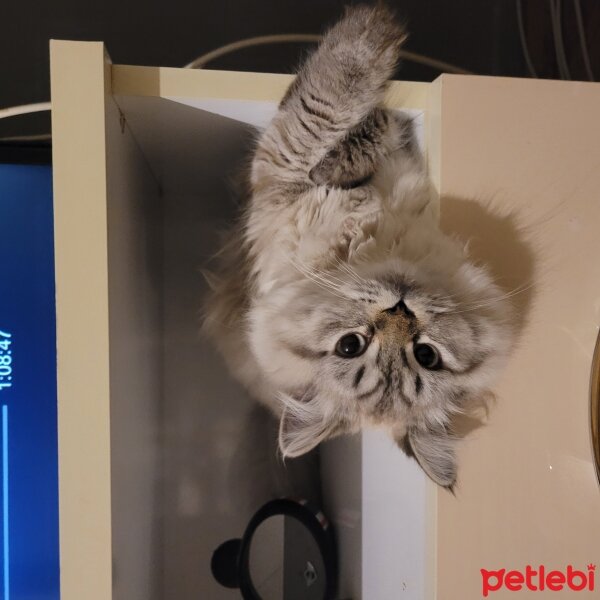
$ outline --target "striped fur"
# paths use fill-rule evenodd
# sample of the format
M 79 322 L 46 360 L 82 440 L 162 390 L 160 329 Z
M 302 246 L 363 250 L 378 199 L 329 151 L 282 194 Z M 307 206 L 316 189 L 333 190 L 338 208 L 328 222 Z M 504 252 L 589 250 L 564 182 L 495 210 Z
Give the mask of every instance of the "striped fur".
M 413 135 L 410 119 L 381 107 L 388 79 L 393 75 L 405 32 L 386 8 L 355 7 L 328 32 L 318 50 L 307 60 L 282 102 L 277 115 L 258 140 L 249 177 L 251 193 L 239 227 L 222 254 L 222 265 L 211 281 L 213 289 L 206 308 L 205 327 L 225 357 L 234 375 L 260 400 L 281 417 L 280 446 L 284 455 L 295 456 L 308 451 L 322 440 L 369 425 L 385 426 L 403 449 L 415 456 L 427 474 L 439 484 L 450 488 L 457 477 L 449 419 L 463 408 L 465 400 L 486 390 L 509 352 L 512 333 L 507 302 L 484 268 L 471 264 L 462 245 L 439 232 L 426 172 Z M 366 340 L 365 351 L 352 359 L 336 355 L 337 341 L 352 332 Z M 425 343 L 437 348 L 444 367 L 428 371 L 417 362 L 415 348 Z

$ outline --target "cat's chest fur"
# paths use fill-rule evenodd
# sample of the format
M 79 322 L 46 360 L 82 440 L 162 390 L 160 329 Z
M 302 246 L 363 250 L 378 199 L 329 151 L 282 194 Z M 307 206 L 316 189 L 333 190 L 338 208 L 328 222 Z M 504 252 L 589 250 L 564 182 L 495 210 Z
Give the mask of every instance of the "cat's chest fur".
M 414 238 L 417 232 L 436 228 L 435 210 L 431 202 L 430 184 L 420 163 L 407 162 L 405 156 L 389 158 L 369 183 L 353 189 L 347 189 L 324 186 L 312 186 L 287 203 L 281 202 L 277 211 L 272 211 L 269 204 L 261 202 L 260 196 L 254 199 L 255 210 L 249 215 L 246 230 L 247 240 L 255 255 L 254 272 L 257 295 L 266 294 L 275 286 L 288 283 L 301 276 L 302 269 L 322 269 L 339 260 L 351 263 L 368 260 L 376 255 L 401 254 L 416 242 Z

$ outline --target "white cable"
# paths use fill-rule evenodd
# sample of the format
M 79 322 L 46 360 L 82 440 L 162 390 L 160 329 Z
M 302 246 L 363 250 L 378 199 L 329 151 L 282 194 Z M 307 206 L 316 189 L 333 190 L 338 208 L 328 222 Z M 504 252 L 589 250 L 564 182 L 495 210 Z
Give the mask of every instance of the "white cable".
M 564 38 L 563 34 L 562 13 L 562 0 L 555 0 L 555 9 L 557 28 L 558 37 L 560 45 L 560 52 L 564 70 L 567 79 L 571 80 L 571 75 L 565 49 Z
M 187 64 L 184 68 L 200 68 L 219 57 L 244 48 L 261 45 L 277 43 L 310 42 L 315 43 L 321 40 L 322 36 L 311 34 L 280 34 L 243 39 L 223 46 L 201 56 Z M 409 51 L 401 51 L 401 58 L 410 61 L 423 64 L 447 72 L 462 74 L 473 74 L 468 71 L 457 66 Z M 26 114 L 51 110 L 51 102 L 41 102 L 4 108 L 0 110 L 0 119 L 8 118 Z M 38 139 L 49 139 L 49 134 L 43 134 L 39 136 L 15 136 L 8 138 L 2 138 L 0 141 L 10 141 Z
M 589 55 L 585 30 L 583 22 L 580 0 L 574 0 L 574 7 L 575 11 L 580 42 L 584 63 L 588 78 L 590 81 L 594 81 L 594 76 Z
M 530 75 L 534 78 L 539 78 L 529 52 L 524 25 L 521 0 L 516 0 L 516 6 L 518 25 L 520 39 L 523 55 Z
M 446 62 L 406 50 L 400 50 L 399 54 L 401 59 L 425 65 L 436 69 L 445 72 L 457 74 L 471 75 L 475 74 L 473 72 Z
M 223 46 L 200 56 L 187 64 L 184 68 L 202 68 L 210 62 L 220 57 L 235 51 L 249 47 L 275 43 L 293 43 L 302 42 L 317 43 L 322 39 L 322 35 L 308 34 L 280 34 L 274 35 L 262 36 L 244 39 Z M 441 71 L 460 74 L 474 74 L 471 72 L 457 66 L 413 52 L 400 50 L 400 58 L 432 67 Z
M 549 9 L 550 11 L 552 32 L 555 54 L 556 62 L 558 69 L 560 78 L 564 80 L 565 75 L 561 59 L 559 47 L 559 43 L 557 31 L 556 17 L 554 0 L 548 0 Z
M 555 52 L 560 75 L 561 79 L 570 79 L 570 74 L 564 48 L 562 33 L 561 0 L 549 0 L 549 4 L 551 16 L 553 37 L 554 38 Z
M 184 66 L 184 68 L 201 68 L 210 62 L 220 57 L 240 49 L 261 45 L 280 43 L 293 43 L 304 42 L 315 43 L 320 41 L 321 35 L 305 34 L 280 34 L 278 35 L 270 35 L 248 38 L 236 41 L 218 48 L 200 56 Z
M 51 109 L 51 102 L 42 102 L 40 103 L 36 103 L 14 106 L 0 109 L 0 119 L 9 118 L 17 116 L 39 112 L 50 111 Z M 4 137 L 0 138 L 0 142 L 24 142 L 50 140 L 51 138 L 51 134 L 35 134 L 33 135 L 21 135 Z
M 51 140 L 52 136 L 48 132 L 48 134 L 19 135 L 16 136 L 0 137 L 0 143 L 7 142 L 25 142 L 44 141 Z
M 42 103 L 37 103 L 14 106 L 0 109 L 0 119 L 12 117 L 31 113 L 47 111 L 51 111 L 51 102 L 40 102 Z

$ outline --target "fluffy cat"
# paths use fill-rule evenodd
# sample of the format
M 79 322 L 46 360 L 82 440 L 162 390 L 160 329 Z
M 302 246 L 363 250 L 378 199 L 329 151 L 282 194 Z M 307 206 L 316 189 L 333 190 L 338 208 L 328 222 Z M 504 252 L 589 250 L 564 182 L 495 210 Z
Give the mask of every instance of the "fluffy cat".
M 402 449 L 415 458 L 427 474 L 439 485 L 452 488 L 456 479 L 455 440 L 450 431 L 450 418 L 462 409 L 466 400 L 486 391 L 510 349 L 511 333 L 509 307 L 485 269 L 470 262 L 463 245 L 439 231 L 425 166 L 414 139 L 410 120 L 381 106 L 388 79 L 393 75 L 405 33 L 387 8 L 358 6 L 348 10 L 305 63 L 281 103 L 277 114 L 258 140 L 249 175 L 250 196 L 238 228 L 222 252 L 220 271 L 211 278 L 212 291 L 206 307 L 205 325 L 235 375 L 257 399 L 269 406 L 280 418 L 279 446 L 284 456 L 300 456 L 327 438 L 369 426 L 385 426 Z

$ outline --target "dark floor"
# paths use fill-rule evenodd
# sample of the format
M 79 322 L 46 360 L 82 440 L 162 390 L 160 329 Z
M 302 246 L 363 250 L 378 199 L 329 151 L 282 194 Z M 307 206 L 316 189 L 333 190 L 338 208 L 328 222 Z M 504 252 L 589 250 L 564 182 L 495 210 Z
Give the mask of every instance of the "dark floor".
M 253 36 L 275 33 L 318 33 L 338 16 L 348 0 L 176 0 L 159 2 L 155 0 L 58 0 L 39 2 L 12 0 L 3 5 L 0 62 L 0 107 L 49 100 L 49 75 L 48 42 L 50 38 L 105 41 L 114 63 L 181 66 L 197 56 L 229 42 Z M 388 0 L 407 21 L 411 34 L 406 49 L 449 62 L 479 74 L 529 77 L 521 49 L 515 0 Z M 522 0 L 526 37 L 539 73 L 542 77 L 558 77 L 548 0 Z M 210 68 L 275 72 L 291 72 L 309 46 L 300 43 L 247 49 L 212 62 Z M 576 0 L 569 0 L 562 5 L 565 46 L 574 79 L 585 79 L 573 5 Z M 600 4 L 595 0 L 580 0 L 590 52 L 600 78 Z M 0 137 L 49 132 L 49 114 L 0 120 Z M 430 81 L 440 73 L 434 69 L 405 61 L 398 76 L 410 80 Z

